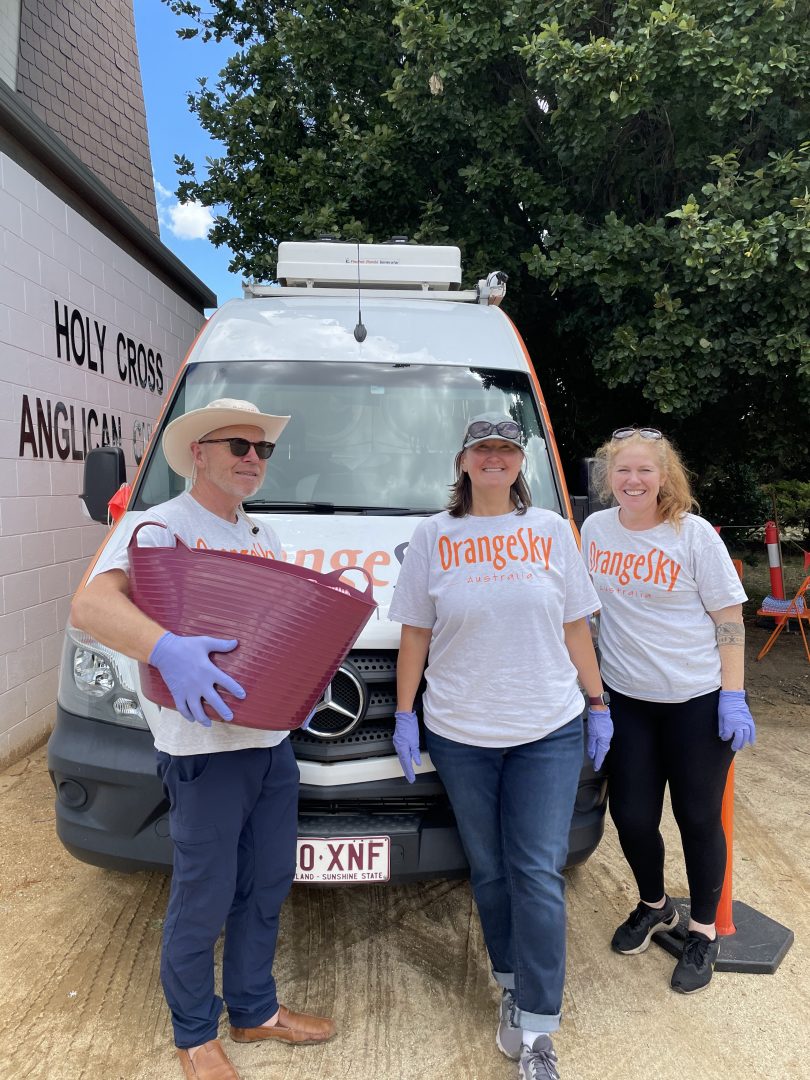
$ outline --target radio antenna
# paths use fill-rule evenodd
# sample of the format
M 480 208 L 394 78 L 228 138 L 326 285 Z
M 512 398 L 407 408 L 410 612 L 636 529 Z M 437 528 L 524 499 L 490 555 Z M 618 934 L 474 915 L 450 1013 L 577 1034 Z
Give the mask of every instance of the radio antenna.
M 358 310 L 358 321 L 354 329 L 354 338 L 358 343 L 362 343 L 365 339 L 367 335 L 367 330 L 362 321 L 361 302 L 360 258 L 360 242 L 358 239 L 357 244 L 357 288 Z

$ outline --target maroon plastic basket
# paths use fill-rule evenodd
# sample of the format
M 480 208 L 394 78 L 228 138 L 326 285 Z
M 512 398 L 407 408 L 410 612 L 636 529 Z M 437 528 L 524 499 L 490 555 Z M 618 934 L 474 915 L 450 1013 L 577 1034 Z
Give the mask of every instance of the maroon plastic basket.
M 232 552 L 191 549 L 175 535 L 175 547 L 140 547 L 135 540 L 141 528 L 158 522 L 141 522 L 135 529 L 129 543 L 130 598 L 146 614 L 172 633 L 239 639 L 239 644 L 233 652 L 211 654 L 216 664 L 240 683 L 247 695 L 242 702 L 223 690 L 222 695 L 233 710 L 235 725 L 274 730 L 289 730 L 300 726 L 311 712 L 377 606 L 373 599 L 371 576 L 361 567 L 348 568 L 363 573 L 369 582 L 363 592 L 339 580 L 346 570 L 325 574 L 289 563 Z M 139 669 L 144 696 L 160 705 L 174 709 L 174 700 L 157 668 L 141 662 Z M 207 705 L 206 712 L 213 719 L 220 719 Z

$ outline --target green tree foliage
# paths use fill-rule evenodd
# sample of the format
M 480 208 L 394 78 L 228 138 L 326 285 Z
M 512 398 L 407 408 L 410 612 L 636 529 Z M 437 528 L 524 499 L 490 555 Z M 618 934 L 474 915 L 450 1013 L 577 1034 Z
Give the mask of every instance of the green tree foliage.
M 805 545 L 810 541 L 810 482 L 781 480 L 771 485 L 766 485 L 763 491 L 773 509 L 780 526 L 785 526 L 800 530 L 801 537 Z
M 191 109 L 225 151 L 202 170 L 180 155 L 178 196 L 220 208 L 211 238 L 234 251 L 233 268 L 260 279 L 273 278 L 277 240 L 331 234 L 347 239 L 381 240 L 401 232 L 420 242 L 458 242 L 470 280 L 496 267 L 510 272 L 509 309 L 528 339 L 569 461 L 586 452 L 621 422 L 656 422 L 677 437 L 691 465 L 717 485 L 731 464 L 751 466 L 764 481 L 806 473 L 810 455 L 807 425 L 810 402 L 810 194 L 810 0 L 601 0 L 354 0 L 350 3 L 211 0 L 203 7 L 185 0 L 165 0 L 185 20 L 181 35 L 232 39 L 235 53 L 214 87 L 204 83 L 188 98 Z

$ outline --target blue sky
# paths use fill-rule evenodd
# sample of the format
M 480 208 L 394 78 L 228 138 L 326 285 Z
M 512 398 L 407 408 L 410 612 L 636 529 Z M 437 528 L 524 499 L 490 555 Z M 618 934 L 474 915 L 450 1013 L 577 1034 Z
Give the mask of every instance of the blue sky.
M 202 206 L 179 206 L 173 194 L 178 184 L 173 155 L 184 152 L 200 168 L 207 156 L 218 157 L 222 150 L 201 128 L 197 119 L 188 109 L 186 98 L 189 91 L 197 90 L 197 76 L 207 76 L 212 83 L 229 55 L 230 45 L 202 44 L 198 40 L 180 41 L 174 32 L 184 24 L 161 0 L 134 0 L 135 19 L 162 242 L 168 247 L 207 285 L 216 293 L 220 304 L 233 297 L 241 295 L 241 275 L 228 272 L 230 253 L 225 247 L 215 248 L 206 238 L 211 212 Z

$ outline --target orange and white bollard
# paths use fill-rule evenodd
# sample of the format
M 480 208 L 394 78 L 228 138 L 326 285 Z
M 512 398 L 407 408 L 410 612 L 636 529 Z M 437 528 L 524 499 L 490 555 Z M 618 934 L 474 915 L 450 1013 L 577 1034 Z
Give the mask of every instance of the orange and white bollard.
M 770 597 L 777 600 L 784 600 L 783 570 L 782 566 L 781 549 L 778 529 L 775 522 L 770 521 L 765 524 L 765 540 L 768 556 L 770 579 Z
M 736 933 L 733 916 L 732 878 L 733 864 L 734 802 L 734 762 L 732 761 L 728 775 L 722 803 L 722 824 L 726 839 L 727 850 L 726 867 L 722 889 L 716 917 L 716 930 L 718 935 L 727 936 Z

